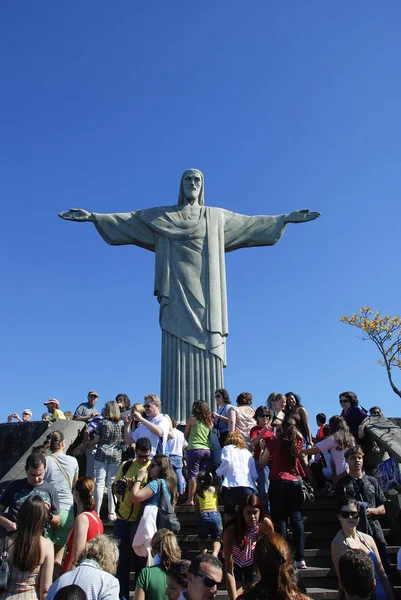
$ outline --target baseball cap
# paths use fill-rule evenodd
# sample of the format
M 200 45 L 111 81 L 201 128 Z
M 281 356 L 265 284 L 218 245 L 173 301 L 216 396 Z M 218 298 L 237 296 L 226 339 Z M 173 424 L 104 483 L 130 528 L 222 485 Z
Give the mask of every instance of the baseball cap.
M 43 403 L 44 405 L 55 404 L 57 408 L 58 408 L 60 404 L 58 400 L 53 398 L 48 401 Z
M 25 409 L 23 410 L 23 414 L 26 413 L 24 414 L 29 414 L 32 418 L 32 411 L 29 409 Z
M 99 397 L 98 393 L 95 391 L 92 390 L 88 392 L 87 396 L 94 396 Z

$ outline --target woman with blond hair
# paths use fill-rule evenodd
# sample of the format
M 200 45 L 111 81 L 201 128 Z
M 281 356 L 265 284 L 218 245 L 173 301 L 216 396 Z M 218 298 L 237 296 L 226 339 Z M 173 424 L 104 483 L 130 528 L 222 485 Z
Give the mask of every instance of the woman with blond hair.
M 156 520 L 158 511 L 159 497 L 161 493 L 166 495 L 173 508 L 177 499 L 177 479 L 171 462 L 167 456 L 159 454 L 153 457 L 148 468 L 145 467 L 140 469 L 133 485 L 130 498 L 132 503 L 142 503 L 144 507 L 144 511 L 135 534 L 132 545 L 135 555 L 135 562 L 137 566 L 136 573 L 137 577 L 141 569 L 147 565 L 153 564 L 153 560 L 151 554 L 151 541 L 157 530 Z M 141 485 L 147 475 L 147 483 L 143 488 Z
M 10 571 L 7 589 L 0 593 L 1 600 L 9 599 L 43 600 L 52 581 L 54 562 L 54 552 L 53 545 L 49 539 L 45 539 L 42 535 L 48 518 L 49 512 L 43 499 L 38 495 L 30 495 L 25 501 L 19 510 L 17 517 L 17 532 L 10 533 L 0 541 L 0 552 L 7 552 Z
M 81 477 L 77 481 L 73 490 L 73 495 L 77 508 L 77 516 L 67 539 L 67 553 L 63 568 L 63 573 L 69 570 L 74 569 L 84 548 L 86 543 L 95 537 L 103 533 L 103 525 L 98 514 L 95 510 L 95 501 L 94 496 L 96 485 L 93 479 L 89 477 Z
M 293 563 L 289 545 L 283 537 L 277 533 L 273 532 L 269 532 L 262 536 L 257 540 L 254 552 L 254 565 L 257 571 L 259 581 L 253 586 L 244 591 L 243 598 L 245 600 L 291 600 L 308 600 L 309 597 L 304 595 L 298 587 L 296 581 L 297 578 Z
M 193 403 L 191 416 L 188 418 L 184 433 L 186 440 L 188 439 L 187 456 L 188 497 L 185 505 L 194 506 L 194 499 L 196 487 L 196 481 L 200 471 L 206 471 L 210 470 L 211 446 L 209 435 L 213 425 L 212 415 L 208 404 L 202 400 L 198 400 Z
M 258 477 L 254 458 L 248 449 L 246 443 L 242 434 L 237 432 L 231 432 L 226 439 L 226 445 L 222 448 L 221 463 L 215 474 L 221 478 L 222 486 L 222 497 L 226 519 L 230 518 L 235 512 L 236 507 L 243 496 L 257 492 L 256 481 Z
M 161 529 L 154 534 L 151 543 L 151 552 L 154 559 L 155 566 L 143 568 L 137 580 L 134 596 L 134 600 L 165 600 L 166 596 L 166 574 L 172 564 L 181 559 L 181 553 L 176 536 L 170 531 L 166 529 Z
M 59 590 L 73 584 L 79 586 L 85 593 L 88 600 L 119 600 L 119 592 L 120 588 L 118 580 L 115 576 L 119 557 L 119 552 L 116 540 L 110 536 L 104 535 L 99 535 L 88 542 L 80 556 L 78 565 L 74 570 L 64 574 L 51 585 L 46 600 L 53 600 Z
M 100 421 L 94 437 L 88 446 L 89 447 L 97 446 L 95 457 L 94 470 L 94 478 L 96 482 L 96 493 L 95 497 L 96 505 L 96 511 L 100 514 L 105 484 L 110 492 L 108 495 L 108 514 L 109 520 L 116 521 L 115 502 L 111 489 L 120 464 L 122 460 L 122 453 L 124 446 L 123 428 L 120 418 L 120 411 L 118 403 L 114 401 L 110 401 L 105 404 L 104 411 L 104 418 Z

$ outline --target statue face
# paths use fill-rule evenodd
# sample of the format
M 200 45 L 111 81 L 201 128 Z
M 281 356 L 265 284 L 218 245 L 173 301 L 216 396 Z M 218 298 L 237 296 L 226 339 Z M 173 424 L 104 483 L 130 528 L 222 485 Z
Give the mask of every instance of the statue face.
M 187 171 L 184 176 L 183 181 L 183 189 L 185 197 L 188 201 L 192 202 L 198 198 L 201 190 L 202 184 L 202 179 L 200 174 L 196 171 Z

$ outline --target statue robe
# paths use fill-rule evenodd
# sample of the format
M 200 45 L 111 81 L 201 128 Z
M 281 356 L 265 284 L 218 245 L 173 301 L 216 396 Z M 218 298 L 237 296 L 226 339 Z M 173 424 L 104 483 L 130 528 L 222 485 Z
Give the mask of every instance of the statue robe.
M 163 411 L 179 420 L 184 420 L 190 415 L 193 401 L 204 398 L 215 411 L 214 391 L 223 386 L 222 370 L 226 363 L 226 341 L 228 326 L 225 262 L 225 253 L 244 247 L 274 245 L 281 237 L 285 228 L 285 215 L 273 216 L 247 216 L 218 208 L 202 206 L 175 205 L 115 214 L 93 214 L 95 225 L 99 233 L 108 244 L 115 245 L 133 244 L 152 251 L 156 253 L 155 278 L 154 292 L 160 304 L 160 324 L 162 331 L 162 353 L 161 396 Z

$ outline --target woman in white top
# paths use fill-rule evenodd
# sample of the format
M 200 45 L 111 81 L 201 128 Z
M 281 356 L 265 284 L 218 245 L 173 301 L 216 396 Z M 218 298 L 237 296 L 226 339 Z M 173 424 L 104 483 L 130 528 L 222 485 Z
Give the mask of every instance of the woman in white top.
M 46 456 L 46 464 L 45 481 L 53 485 L 58 493 L 60 508 L 60 526 L 56 529 L 51 528 L 48 533 L 50 538 L 54 545 L 55 557 L 54 574 L 57 578 L 61 573 L 61 568 L 68 535 L 74 521 L 74 502 L 72 490 L 78 478 L 78 463 L 76 458 L 71 456 L 66 456 L 66 440 L 64 434 L 60 431 L 54 431 L 47 436 L 46 441 L 40 448 L 40 451 L 45 452 L 50 451 L 51 454 Z
M 354 446 L 354 440 L 343 417 L 339 416 L 334 416 L 329 419 L 330 436 L 317 443 L 314 447 L 301 450 L 300 454 L 309 455 L 317 454 L 321 452 L 330 452 L 334 462 L 335 470 L 335 478 L 333 482 L 335 484 L 347 471 L 347 466 L 344 454 L 345 450 L 353 446 Z
M 237 407 L 232 407 L 228 414 L 228 429 L 229 433 L 236 432 L 242 434 L 248 448 L 250 448 L 250 430 L 255 424 L 254 416 L 255 412 L 254 408 L 250 406 L 252 402 L 252 394 L 243 391 L 237 398 Z
M 226 445 L 222 448 L 221 463 L 219 467 L 216 471 L 216 475 L 222 479 L 222 497 L 226 520 L 234 514 L 239 501 L 243 496 L 257 492 L 256 481 L 258 477 L 254 458 L 247 448 L 245 441 L 241 433 L 233 432 L 227 436 Z

